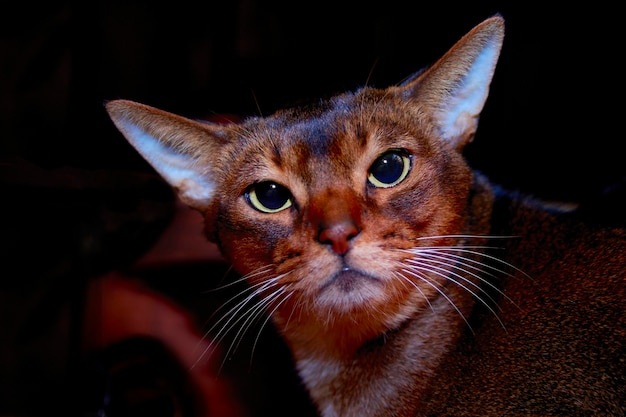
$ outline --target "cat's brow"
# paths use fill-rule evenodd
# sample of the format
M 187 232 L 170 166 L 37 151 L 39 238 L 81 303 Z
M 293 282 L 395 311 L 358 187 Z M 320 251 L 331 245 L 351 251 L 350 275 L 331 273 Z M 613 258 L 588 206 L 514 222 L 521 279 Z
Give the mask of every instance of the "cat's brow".
M 311 157 L 317 157 L 317 158 L 326 156 L 333 137 L 332 129 L 328 122 L 324 119 L 316 118 L 307 121 L 307 122 L 299 126 L 300 130 L 298 133 L 298 149 L 307 148 Z

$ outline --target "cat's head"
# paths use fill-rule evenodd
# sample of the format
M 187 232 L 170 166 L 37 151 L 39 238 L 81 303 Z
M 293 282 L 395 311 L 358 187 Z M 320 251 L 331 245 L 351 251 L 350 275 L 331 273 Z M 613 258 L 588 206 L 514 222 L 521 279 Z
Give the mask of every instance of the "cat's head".
M 497 15 L 478 25 L 432 66 L 400 85 L 384 89 L 364 88 L 332 98 L 315 106 L 281 111 L 267 118 L 251 118 L 242 123 L 223 126 L 194 121 L 137 103 L 121 100 L 108 102 L 107 109 L 117 127 L 133 145 L 179 193 L 180 199 L 205 214 L 208 237 L 217 242 L 228 260 L 268 302 L 266 306 L 281 326 L 301 326 L 303 337 L 316 337 L 327 326 L 360 326 L 363 339 L 392 328 L 442 292 L 445 264 L 422 269 L 414 264 L 415 248 L 454 245 L 457 238 L 449 237 L 467 233 L 469 204 L 473 175 L 460 153 L 476 132 L 478 118 L 484 104 L 503 39 L 503 19 Z

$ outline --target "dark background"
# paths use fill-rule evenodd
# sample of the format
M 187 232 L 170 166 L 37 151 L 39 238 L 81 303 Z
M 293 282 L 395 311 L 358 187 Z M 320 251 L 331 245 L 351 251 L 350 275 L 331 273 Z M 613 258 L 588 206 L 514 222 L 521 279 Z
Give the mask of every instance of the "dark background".
M 422 11 L 418 2 L 385 1 L 372 3 L 319 1 L 298 3 L 254 0 L 189 2 L 182 0 L 170 5 L 150 2 L 78 2 L 16 3 L 17 11 L 1 13 L 1 156 L 16 156 L 47 170 L 67 166 L 85 169 L 146 169 L 135 153 L 115 131 L 103 110 L 104 100 L 123 98 L 136 100 L 195 118 L 230 112 L 241 116 L 270 113 L 283 106 L 369 84 L 382 87 L 396 83 L 436 59 L 471 27 L 495 13 L 501 13 L 508 23 L 506 40 L 476 142 L 469 155 L 474 165 L 491 175 L 496 181 L 551 198 L 575 199 L 624 175 L 616 129 L 621 119 L 621 57 L 623 36 L 617 10 L 597 1 L 578 7 L 548 7 L 526 2 L 515 5 L 498 2 L 431 4 Z
M 77 358 L 83 293 L 87 280 L 136 260 L 166 225 L 172 213 L 173 196 L 114 128 L 102 106 L 107 99 L 128 98 L 191 117 L 269 114 L 281 107 L 369 84 L 381 87 L 393 84 L 434 61 L 475 24 L 496 13 L 502 13 L 507 25 L 505 43 L 478 133 L 467 154 L 470 163 L 499 183 L 549 199 L 609 203 L 599 206 L 600 215 L 621 216 L 614 207 L 624 207 L 620 185 L 626 176 L 623 159 L 623 22 L 617 9 L 599 1 L 561 7 L 529 2 L 360 2 L 321 1 L 305 2 L 247 0 L 191 2 L 186 0 L 173 2 L 123 1 L 18 3 L 0 13 L 0 239 L 0 415 L 53 415 L 68 405 L 81 365 Z M 169 284 L 161 289 L 182 294 L 199 290 L 191 286 Z M 617 184 L 617 192 L 605 193 Z

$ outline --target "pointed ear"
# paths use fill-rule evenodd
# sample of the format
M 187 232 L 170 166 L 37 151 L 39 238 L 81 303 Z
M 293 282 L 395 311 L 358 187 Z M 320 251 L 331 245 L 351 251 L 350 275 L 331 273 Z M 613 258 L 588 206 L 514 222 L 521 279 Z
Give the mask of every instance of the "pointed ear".
M 437 62 L 400 87 L 405 98 L 416 98 L 432 116 L 441 136 L 459 150 L 472 140 L 477 128 L 480 113 L 488 96 L 489 88 L 500 52 L 504 36 L 504 19 L 497 14 L 479 24 L 462 38 Z
M 216 171 L 207 161 L 209 156 L 214 157 L 225 140 L 225 132 L 222 127 L 193 121 L 152 107 L 126 100 L 116 100 L 106 103 L 106 109 L 115 125 L 130 143 L 177 192 L 181 200 L 193 208 L 204 211 L 208 208 L 214 196 Z

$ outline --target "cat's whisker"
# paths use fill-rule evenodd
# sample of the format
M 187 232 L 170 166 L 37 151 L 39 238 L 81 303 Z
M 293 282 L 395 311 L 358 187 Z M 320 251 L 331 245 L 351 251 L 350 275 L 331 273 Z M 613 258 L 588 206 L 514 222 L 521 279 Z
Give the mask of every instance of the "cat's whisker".
M 254 297 L 257 291 L 262 291 L 268 286 L 272 284 L 272 280 L 265 282 L 260 282 L 256 284 L 245 287 L 242 291 L 238 293 L 225 302 L 213 312 L 207 321 L 209 321 L 215 316 L 223 309 L 243 296 L 247 293 L 252 293 L 243 300 L 238 302 L 233 308 L 223 315 L 222 319 L 216 323 L 214 325 L 208 332 L 209 332 L 223 319 L 228 316 L 232 314 L 233 310 L 237 309 L 240 303 L 244 304 L 249 301 L 250 298 Z
M 454 270 L 458 270 L 459 272 L 467 274 L 486 284 L 501 293 L 494 285 L 487 280 L 464 268 L 462 262 L 450 262 L 447 258 L 445 262 L 438 259 L 433 259 L 432 254 L 421 254 L 419 260 L 415 259 L 409 259 L 407 262 L 421 266 L 427 266 L 432 264 L 441 265 L 439 266 L 431 265 L 441 271 L 446 271 L 477 289 L 478 291 L 483 292 L 492 303 L 497 306 L 496 301 L 477 284 L 471 280 L 458 273 L 454 272 Z
M 255 300 L 256 302 L 240 316 L 235 316 L 238 318 L 228 326 L 234 329 L 234 325 L 242 322 L 233 338 L 233 342 L 238 346 L 242 339 L 239 337 L 245 333 L 255 319 L 264 312 L 266 307 L 272 302 L 274 298 L 279 296 L 285 289 L 281 287 L 272 293 L 264 297 L 259 297 L 259 294 L 255 292 L 242 304 L 242 308 L 251 301 Z M 239 311 L 234 314 L 237 315 Z
M 462 243 L 454 246 L 432 246 L 420 248 L 415 248 L 416 250 L 429 249 L 443 249 L 460 252 L 483 257 L 493 261 L 523 275 L 527 278 L 533 280 L 531 276 L 526 273 L 522 270 L 507 262 L 497 257 L 481 251 L 482 250 L 493 250 L 502 248 L 486 245 L 470 245 Z M 489 240 L 510 239 L 519 239 L 519 236 L 511 235 L 484 235 L 462 234 L 452 234 L 450 235 L 438 235 L 422 236 L 408 239 L 408 240 L 417 241 L 439 239 L 485 239 Z M 505 274 L 512 277 L 515 275 L 500 270 L 493 266 L 483 262 L 482 265 L 496 272 Z
M 231 316 L 236 317 L 245 306 L 252 301 L 258 298 L 264 300 L 268 297 L 260 297 L 262 293 L 277 285 L 278 285 L 276 277 L 265 282 L 260 283 L 250 288 L 254 291 L 242 291 L 239 296 L 243 295 L 247 292 L 248 293 L 243 300 L 238 301 L 236 305 L 229 310 L 209 331 L 210 333 L 215 326 L 221 321 L 227 317 Z M 234 302 L 237 296 L 232 298 L 229 302 L 232 301 Z M 228 325 L 228 322 L 223 324 Z M 240 318 L 238 321 L 242 319 Z
M 490 246 L 472 246 L 465 245 L 461 246 L 436 246 L 420 248 L 415 249 L 438 249 L 458 252 L 482 257 L 495 262 L 523 275 L 530 280 L 534 281 L 532 277 L 512 264 L 505 261 L 495 256 L 483 252 L 479 250 L 482 249 L 489 250 L 498 249 Z M 506 272 L 486 263 L 482 265 L 491 270 L 512 277 L 516 276 L 514 274 Z M 469 260 L 470 258 L 465 258 Z
M 301 319 L 302 310 L 301 306 L 298 305 L 294 303 L 292 306 L 291 312 L 290 313 L 285 323 L 285 328 L 288 328 L 292 318 L 295 312 L 296 308 L 299 310 L 300 317 Z M 295 291 L 290 291 L 290 294 L 287 296 L 290 297 L 294 292 Z
M 258 342 L 262 331 L 280 306 L 291 297 L 295 293 L 289 291 L 287 295 L 280 300 L 274 307 L 271 311 L 269 311 L 265 319 L 261 325 L 258 332 L 253 344 L 251 353 L 250 358 L 250 366 L 252 363 L 252 359 Z M 284 286 L 282 289 L 284 294 L 286 292 L 286 288 Z
M 365 86 L 368 86 L 371 78 L 378 63 L 378 57 L 376 57 L 371 67 L 367 77 L 365 81 Z
M 442 260 L 458 263 L 470 269 L 479 271 L 485 275 L 495 278 L 498 276 L 492 272 L 484 271 L 483 268 L 490 268 L 488 264 L 477 260 L 460 255 L 449 253 L 447 248 L 435 249 L 425 248 L 413 251 L 408 251 L 411 253 L 417 254 L 421 257 L 439 259 L 444 259 Z M 491 267 L 504 276 L 509 276 L 510 274 L 494 267 Z M 476 277 L 482 279 L 479 275 L 473 275 Z M 489 281 L 485 282 L 489 284 Z
M 364 122 L 366 126 L 372 123 L 372 118 L 373 118 L 376 111 L 379 107 L 382 102 L 384 102 L 384 98 L 386 98 L 390 93 L 390 91 L 385 91 L 381 99 L 378 100 L 370 112 L 369 119 L 367 122 Z
M 220 345 L 229 333 L 235 331 L 229 346 L 223 356 L 223 360 L 219 370 L 220 373 L 228 357 L 241 345 L 244 335 L 259 318 L 266 316 L 254 341 L 251 354 L 251 362 L 256 345 L 261 332 L 278 307 L 291 296 L 286 287 L 280 285 L 279 281 L 290 273 L 289 272 L 270 278 L 262 276 L 271 272 L 272 266 L 265 266 L 243 277 L 238 281 L 261 277 L 266 280 L 251 285 L 228 300 L 213 314 L 231 304 L 235 303 L 204 335 L 213 337 L 213 344 Z M 201 355 L 199 360 L 210 351 L 210 345 Z M 268 314 L 268 308 L 277 301 L 280 299 Z M 275 287 L 279 287 L 268 294 L 267 291 Z M 213 332 L 220 325 L 219 331 Z M 283 297 L 286 292 L 287 296 Z
M 412 238 L 408 240 L 422 240 L 445 239 L 449 238 L 458 239 L 510 239 L 519 238 L 519 236 L 501 235 L 484 235 L 462 234 L 453 234 L 449 235 L 439 235 L 421 236 L 416 238 Z
M 261 109 L 260 103 L 256 94 L 254 90 L 252 88 L 251 93 L 252 95 L 257 109 L 260 117 L 263 117 L 263 113 Z
M 192 367 L 192 368 L 210 352 L 216 348 L 221 342 L 227 332 L 227 329 L 231 328 L 245 316 L 240 316 L 238 319 L 237 314 L 252 300 L 253 300 L 257 291 L 253 286 L 244 290 L 220 306 L 211 316 L 211 317 L 215 316 L 218 312 L 237 299 L 247 293 L 251 293 L 244 298 L 245 299 L 239 301 L 218 320 L 213 325 L 210 329 L 206 331 L 201 339 L 198 343 L 199 347 L 207 338 L 212 337 L 211 341 L 198 356 L 198 358 Z M 217 333 L 213 333 L 214 329 L 221 325 L 221 329 Z
M 244 335 L 256 320 L 265 315 L 269 306 L 285 292 L 285 288 L 281 287 L 267 296 L 262 298 L 246 311 L 242 317 L 243 321 L 239 327 L 229 347 L 224 356 L 222 366 L 230 355 L 239 347 Z M 265 325 L 271 316 L 268 314 L 263 322 L 253 344 L 251 355 L 251 361 L 258 338 Z M 237 320 L 229 327 L 232 328 L 241 320 Z M 276 305 L 279 305 L 285 300 L 283 299 Z M 274 313 L 275 309 L 271 311 Z
M 219 280 L 218 279 L 218 284 L 220 284 L 228 279 L 228 277 L 234 269 L 232 265 L 229 265 L 225 272 L 224 272 Z M 221 286 L 223 285 L 218 285 L 217 287 L 211 288 L 204 291 L 203 290 L 204 295 L 215 291 L 223 287 Z M 226 284 L 226 286 L 228 286 L 232 285 L 232 283 L 230 284 Z M 242 280 L 238 279 L 237 282 L 241 281 Z
M 503 311 L 488 291 L 467 277 L 472 277 L 482 283 L 519 308 L 516 303 L 489 279 L 501 276 L 515 276 L 513 272 L 518 272 L 530 278 L 528 275 L 513 265 L 497 257 L 483 252 L 487 250 L 493 250 L 498 248 L 486 245 L 475 245 L 462 244 L 455 246 L 436 246 L 418 247 L 401 251 L 415 256 L 405 261 L 411 268 L 433 273 L 452 282 L 467 291 L 478 301 L 491 311 L 502 327 L 506 330 L 505 326 L 497 313 L 492 306 L 497 306 L 498 310 Z M 424 236 L 411 240 L 456 239 L 470 240 L 475 239 L 508 239 L 515 236 L 510 236 L 458 234 L 454 235 Z M 493 262 L 497 265 L 502 265 L 503 269 L 488 263 Z
M 228 300 L 213 312 L 209 320 L 229 305 L 236 302 L 228 311 L 207 330 L 198 344 L 198 346 L 205 341 L 208 337 L 212 337 L 212 341 L 203 351 L 199 356 L 194 366 L 210 351 L 213 345 L 218 345 L 229 331 L 231 329 L 242 320 L 246 318 L 248 313 L 244 312 L 242 316 L 238 316 L 241 311 L 252 301 L 262 293 L 273 286 L 278 285 L 277 281 L 283 276 L 279 276 L 274 278 L 251 285 Z M 219 325 L 221 328 L 216 334 L 212 333 Z M 255 276 L 261 271 L 257 270 L 253 276 Z M 245 277 L 250 277 L 250 274 Z
M 489 280 L 480 275 L 469 270 L 477 271 L 492 278 L 497 278 L 497 275 L 485 269 L 491 269 L 499 273 L 503 276 L 512 276 L 507 272 L 491 266 L 483 262 L 470 258 L 445 252 L 447 249 L 442 250 L 438 249 L 433 251 L 429 247 L 415 251 L 409 251 L 412 253 L 418 253 L 420 257 L 429 258 L 434 262 L 437 262 L 443 265 L 447 265 L 466 273 L 474 277 L 492 289 L 505 298 L 514 305 L 519 308 L 510 297 L 509 297 L 499 288 Z
M 265 266 L 249 274 L 243 276 L 226 284 L 207 290 L 207 292 L 213 292 L 225 289 L 246 281 L 251 278 L 253 278 L 261 275 L 271 271 L 272 266 Z M 228 269 L 230 270 L 232 268 L 232 267 Z
M 414 250 L 407 250 L 411 253 L 417 253 L 420 255 L 441 256 L 439 257 L 453 258 L 460 261 L 462 260 L 465 265 L 473 269 L 479 270 L 486 275 L 493 277 L 498 276 L 494 273 L 497 273 L 503 276 L 514 276 L 511 273 L 484 262 L 463 255 L 467 254 L 474 255 L 481 253 L 481 252 L 471 250 L 467 248 L 494 249 L 490 247 L 466 247 L 437 247 L 417 248 Z M 504 262 L 496 257 L 491 259 L 498 261 L 499 264 Z M 453 252 L 462 253 L 459 255 L 448 252 Z M 485 271 L 483 268 L 493 271 L 494 272 Z M 483 253 L 482 256 L 486 256 Z
M 499 322 L 503 328 L 505 328 L 504 324 L 497 313 L 486 300 L 483 299 L 480 295 L 464 284 L 460 281 L 468 282 L 467 283 L 480 289 L 477 285 L 467 278 L 459 274 L 448 269 L 435 266 L 425 263 L 420 263 L 419 260 L 411 259 L 412 262 L 407 265 L 412 269 L 423 271 L 437 275 L 446 280 L 455 284 L 472 295 L 476 299 L 486 307 L 495 317 Z M 490 300 L 492 303 L 496 303 L 490 296 L 483 292 Z
M 402 269 L 402 271 L 406 273 L 419 279 L 433 288 L 443 297 L 447 300 L 447 301 L 456 311 L 464 321 L 472 333 L 474 332 L 469 322 L 465 316 L 454 302 L 443 290 L 429 279 L 427 275 L 420 271 L 416 270 L 409 266 L 411 269 Z
M 420 287 L 413 281 L 406 276 L 399 272 L 394 272 L 394 276 L 401 279 L 399 280 L 404 283 L 406 285 L 407 283 L 417 290 L 422 296 L 429 306 L 432 312 L 434 313 L 435 311 L 429 299 L 424 293 Z

